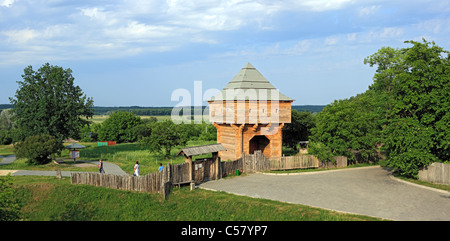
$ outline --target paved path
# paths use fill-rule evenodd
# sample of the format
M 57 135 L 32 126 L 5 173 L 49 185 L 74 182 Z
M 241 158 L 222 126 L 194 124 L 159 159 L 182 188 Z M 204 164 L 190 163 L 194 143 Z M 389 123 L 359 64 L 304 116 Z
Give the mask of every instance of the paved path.
M 10 172 L 12 176 L 56 176 L 56 171 L 46 171 L 24 170 L 0 170 L 0 175 L 5 175 L 9 172 Z M 124 171 L 118 166 L 112 163 L 107 162 L 103 162 L 104 169 L 106 174 L 123 175 L 129 175 Z M 16 158 L 14 154 L 10 156 L 4 157 L 5 156 L 0 156 L 1 160 L 0 165 L 6 165 L 11 163 L 15 161 Z M 72 172 L 70 171 L 61 171 L 61 175 L 63 176 L 70 177 Z M 99 162 L 97 161 L 82 161 L 84 162 L 91 163 L 98 166 Z
M 222 191 L 247 196 L 281 201 L 358 214 L 384 218 L 394 220 L 450 220 L 450 192 L 439 191 L 435 189 L 419 187 L 415 185 L 408 184 L 392 177 L 391 172 L 381 167 L 371 167 L 344 169 L 329 171 L 303 173 L 296 175 L 278 175 L 256 174 L 207 182 L 200 185 L 201 188 Z

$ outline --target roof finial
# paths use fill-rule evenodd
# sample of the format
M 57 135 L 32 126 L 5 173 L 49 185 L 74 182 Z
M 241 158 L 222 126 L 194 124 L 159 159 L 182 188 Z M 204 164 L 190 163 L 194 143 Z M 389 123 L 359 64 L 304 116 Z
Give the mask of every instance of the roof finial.
M 245 69 L 254 69 L 256 68 L 249 63 L 251 62 L 249 62 L 242 68 Z

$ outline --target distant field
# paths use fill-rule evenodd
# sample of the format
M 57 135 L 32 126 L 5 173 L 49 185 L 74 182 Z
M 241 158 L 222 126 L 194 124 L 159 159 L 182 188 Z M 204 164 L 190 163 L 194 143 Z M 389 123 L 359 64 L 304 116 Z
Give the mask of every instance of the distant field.
M 92 119 L 88 119 L 91 121 L 96 124 L 99 123 L 101 123 L 109 117 L 109 115 L 94 115 Z M 169 115 L 165 115 L 167 116 L 138 116 L 143 119 L 148 119 L 152 117 L 154 117 L 159 121 L 169 120 L 172 117 Z
M 92 119 L 90 117 L 89 121 L 91 121 L 96 124 L 99 123 L 101 123 L 106 120 L 109 116 L 110 115 L 94 115 Z M 171 119 L 171 115 L 165 115 L 161 116 L 138 116 L 142 119 L 149 119 L 153 117 L 154 117 L 159 121 L 169 120 Z M 195 116 L 192 116 L 193 119 L 195 119 Z

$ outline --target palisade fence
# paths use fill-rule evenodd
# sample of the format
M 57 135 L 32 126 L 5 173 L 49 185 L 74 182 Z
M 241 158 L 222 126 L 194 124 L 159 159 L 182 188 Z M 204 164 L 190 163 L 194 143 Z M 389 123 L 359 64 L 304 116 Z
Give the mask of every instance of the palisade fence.
M 161 193 L 165 199 L 170 192 L 171 185 L 171 168 L 169 163 L 166 168 L 163 169 L 163 171 L 156 173 L 151 173 L 144 176 L 135 176 L 121 175 L 105 174 L 84 172 L 74 173 L 74 171 L 71 175 L 71 184 L 85 184 L 89 185 L 105 187 L 115 189 L 128 190 L 133 191 L 153 193 Z
M 195 181 L 190 178 L 197 180 L 196 176 L 198 172 L 190 169 L 190 165 L 186 163 L 172 165 L 168 163 L 166 167 L 161 172 L 148 174 L 144 176 L 134 176 L 105 174 L 81 172 L 77 173 L 73 172 L 71 175 L 71 184 L 85 184 L 117 189 L 153 193 L 161 193 L 165 199 L 170 192 L 173 185 L 179 185 L 185 183 L 192 183 Z M 219 178 L 236 174 L 236 170 L 246 173 L 252 173 L 273 170 L 303 169 L 306 168 L 334 168 L 347 166 L 347 157 L 344 156 L 334 157 L 335 162 L 322 162 L 312 155 L 305 155 L 269 158 L 263 155 L 261 151 L 255 151 L 255 154 L 243 154 L 242 158 L 232 161 L 228 161 L 220 162 L 219 173 Z M 211 179 L 216 179 L 211 175 L 204 175 Z M 192 166 L 196 166 L 194 161 Z
M 419 180 L 433 183 L 440 184 L 450 185 L 450 164 L 448 164 L 435 162 L 431 164 L 420 169 L 418 173 Z
M 318 168 L 319 166 L 319 161 L 315 156 L 311 155 L 300 155 L 296 156 L 290 156 L 274 157 L 270 158 L 270 170 L 282 170 L 297 169 Z

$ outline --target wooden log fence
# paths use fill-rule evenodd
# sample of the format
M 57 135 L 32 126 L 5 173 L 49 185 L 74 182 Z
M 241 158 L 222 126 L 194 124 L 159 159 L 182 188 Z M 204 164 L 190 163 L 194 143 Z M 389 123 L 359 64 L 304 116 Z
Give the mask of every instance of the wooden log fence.
M 300 155 L 296 156 L 290 156 L 274 157 L 270 158 L 270 170 L 284 170 L 297 169 L 318 168 L 319 166 L 319 161 L 315 156 L 311 155 Z
M 190 169 L 190 165 L 186 163 L 171 165 L 168 163 L 162 172 L 154 173 L 150 173 L 144 176 L 137 177 L 133 176 L 105 174 L 81 172 L 71 174 L 71 184 L 84 184 L 105 187 L 115 189 L 154 193 L 161 193 L 165 199 L 169 193 L 173 185 L 179 185 L 192 182 L 191 177 L 193 171 Z M 325 168 L 347 166 L 347 157 L 334 157 L 336 162 L 331 164 L 327 163 L 324 164 L 315 157 L 311 155 L 304 155 L 283 157 L 267 158 L 258 150 L 253 154 L 243 154 L 242 158 L 232 161 L 220 162 L 220 167 L 219 178 L 236 174 L 236 170 L 247 173 L 252 173 L 270 170 L 282 170 L 308 168 Z M 210 174 L 211 180 L 215 179 Z M 205 171 L 211 171 L 211 169 Z
M 122 175 L 104 174 L 84 172 L 72 173 L 71 176 L 71 184 L 84 184 L 109 188 L 116 189 L 133 191 L 153 193 L 162 193 L 165 199 L 170 191 L 171 190 L 166 187 L 172 183 L 170 178 L 171 174 L 171 168 L 169 163 L 166 168 L 164 168 L 162 172 L 154 173 L 150 173 L 144 176 L 132 176 Z

